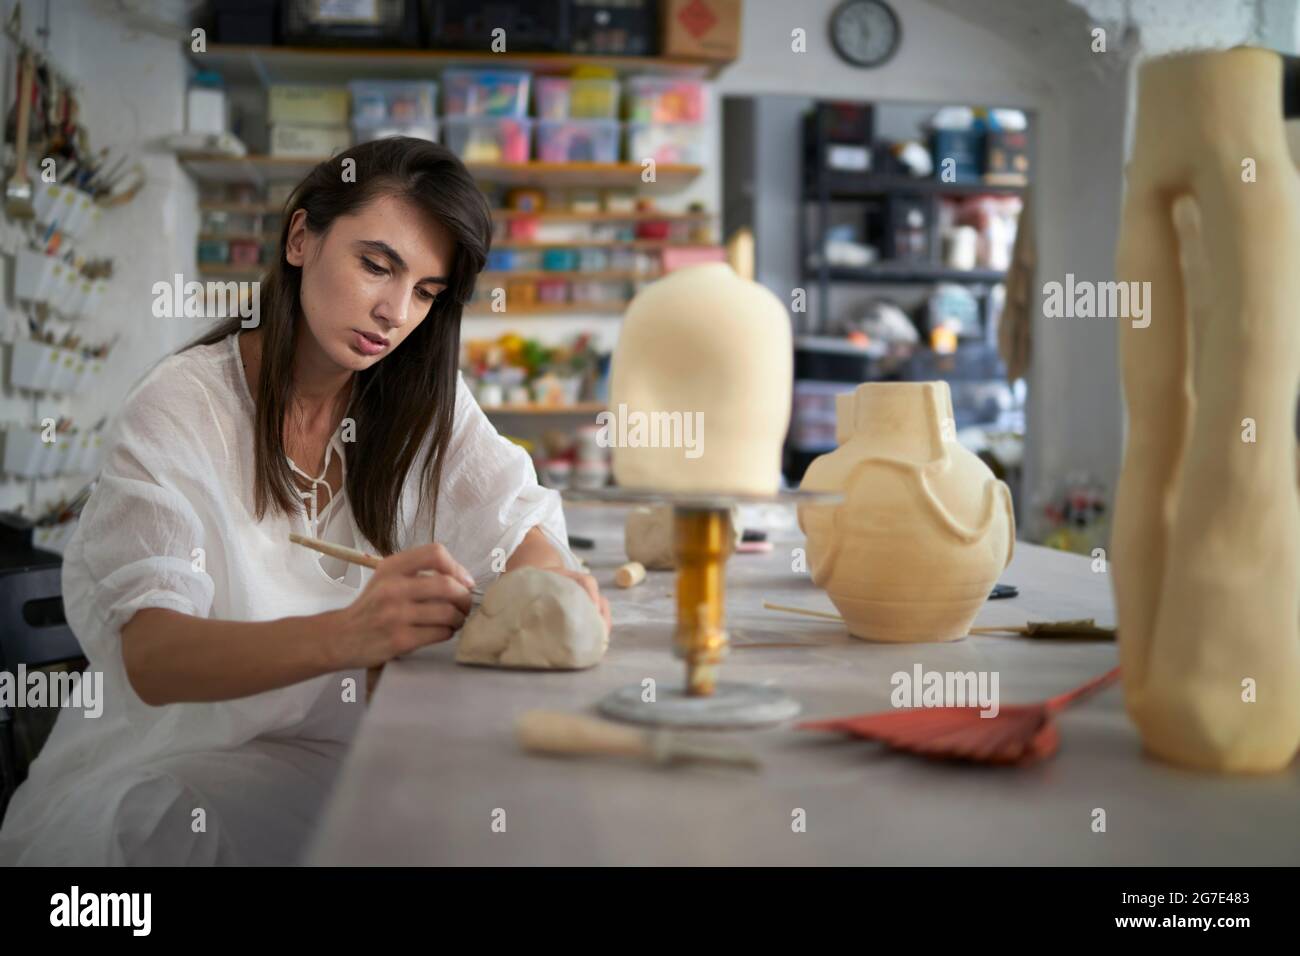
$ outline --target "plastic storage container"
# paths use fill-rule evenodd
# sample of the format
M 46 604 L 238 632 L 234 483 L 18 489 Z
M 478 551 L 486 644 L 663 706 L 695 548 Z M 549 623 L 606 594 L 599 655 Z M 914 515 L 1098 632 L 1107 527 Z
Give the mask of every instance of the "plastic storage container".
M 632 122 L 649 123 L 701 123 L 705 121 L 706 105 L 704 84 L 699 80 L 644 76 L 628 77 L 626 82 L 627 98 L 627 119 Z
M 523 71 L 485 70 L 451 68 L 443 71 L 444 113 L 448 116 L 525 118 L 527 114 L 531 74 Z
M 531 121 L 526 119 L 510 119 L 459 117 L 448 116 L 443 123 L 445 142 L 464 162 L 495 162 L 520 163 L 528 161 L 531 126 Z
M 544 162 L 585 162 L 612 163 L 618 160 L 619 123 L 614 120 L 539 120 L 537 124 L 536 158 Z
M 705 163 L 703 135 L 706 127 L 699 124 L 657 124 L 627 123 L 627 157 L 628 162 L 639 163 L 652 158 L 656 163 L 675 164 L 701 164 Z
M 537 118 L 547 120 L 582 119 L 617 119 L 619 86 L 616 79 L 590 78 L 566 78 L 542 76 L 535 79 L 535 104 Z
M 404 136 L 427 140 L 433 142 L 438 141 L 439 129 L 437 120 L 431 120 L 408 122 L 380 121 L 376 123 L 353 121 L 352 126 L 353 142 L 357 144 L 393 136 Z
M 351 100 L 351 120 L 354 125 L 396 124 L 401 125 L 429 124 L 434 120 L 437 89 L 436 82 L 412 81 L 355 80 L 348 83 Z

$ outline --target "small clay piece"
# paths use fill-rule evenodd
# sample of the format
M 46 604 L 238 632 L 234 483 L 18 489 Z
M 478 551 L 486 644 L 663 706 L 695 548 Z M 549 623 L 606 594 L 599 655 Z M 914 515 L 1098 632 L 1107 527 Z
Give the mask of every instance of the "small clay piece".
M 462 630 L 455 660 L 460 663 L 512 668 L 557 669 L 584 669 L 595 665 L 602 659 L 608 646 L 608 635 L 599 611 L 583 587 L 569 577 L 534 568 L 520 568 L 503 574 L 486 591 L 479 609 L 470 616 Z
M 1283 126 L 1282 59 L 1272 50 L 1238 48 L 1165 57 L 1145 64 L 1138 75 L 1136 131 L 1122 216 L 1116 274 L 1119 287 L 1146 287 L 1141 322 L 1118 316 L 1121 368 L 1127 414 L 1125 457 L 1117 491 L 1110 577 L 1115 589 L 1125 704 L 1148 752 L 1178 765 L 1219 772 L 1277 772 L 1290 767 L 1300 745 L 1300 510 L 1293 467 L 1296 384 L 1300 376 L 1300 271 L 1294 264 L 1300 245 L 1300 185 Z
M 622 588 L 630 588 L 644 580 L 646 575 L 646 567 L 638 562 L 628 562 L 618 568 L 615 572 L 615 583 Z
M 825 589 L 855 637 L 882 642 L 948 641 L 963 637 L 1013 554 L 1014 522 L 1010 491 L 979 458 L 956 441 L 951 396 L 946 382 L 862 384 L 846 399 L 837 401 L 837 434 L 845 438 L 840 447 L 810 464 L 802 484 L 803 489 L 845 492 L 844 503 L 834 506 L 804 506 L 799 509 L 800 525 L 807 535 L 809 567 L 815 584 Z
M 637 562 L 652 570 L 670 570 L 676 568 L 674 510 L 669 504 L 649 507 L 638 507 L 630 510 L 625 523 L 625 548 L 629 561 Z M 740 541 L 743 534 L 739 520 L 739 508 L 731 508 L 732 550 Z
M 628 513 L 625 524 L 625 549 L 629 560 L 637 562 L 649 569 L 662 570 L 675 568 L 673 508 L 666 506 L 632 508 Z

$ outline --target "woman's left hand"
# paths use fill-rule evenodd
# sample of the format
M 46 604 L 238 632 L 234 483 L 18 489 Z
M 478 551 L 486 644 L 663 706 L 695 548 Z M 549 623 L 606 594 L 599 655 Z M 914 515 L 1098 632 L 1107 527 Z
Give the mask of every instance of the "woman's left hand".
M 548 567 L 543 570 L 570 578 L 582 586 L 598 609 L 604 623 L 606 635 L 610 632 L 612 624 L 610 608 L 607 600 L 600 592 L 599 586 L 594 576 L 581 572 L 559 567 Z

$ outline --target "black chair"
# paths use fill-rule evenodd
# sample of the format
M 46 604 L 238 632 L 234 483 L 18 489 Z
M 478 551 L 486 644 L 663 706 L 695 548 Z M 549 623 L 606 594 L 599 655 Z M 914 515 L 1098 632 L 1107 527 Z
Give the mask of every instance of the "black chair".
M 19 664 L 29 669 L 72 663 L 79 669 L 85 665 L 82 650 L 66 621 L 61 594 L 61 564 L 0 569 L 0 670 L 9 672 L 16 681 Z M 28 767 L 47 738 L 58 708 L 44 711 L 43 720 L 35 714 L 0 707 L 0 822 L 16 787 L 25 779 Z

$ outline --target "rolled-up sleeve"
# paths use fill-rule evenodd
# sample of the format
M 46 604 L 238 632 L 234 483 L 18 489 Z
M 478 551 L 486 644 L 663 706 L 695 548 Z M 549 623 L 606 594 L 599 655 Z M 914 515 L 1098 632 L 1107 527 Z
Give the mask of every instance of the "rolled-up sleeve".
M 94 490 L 86 504 L 64 559 L 63 594 L 68 621 L 89 659 L 103 661 L 120 655 L 120 629 L 142 608 L 165 608 L 200 617 L 209 615 L 215 594 L 212 578 L 204 571 L 205 527 L 201 517 L 204 476 L 211 482 L 213 467 L 184 418 L 185 401 L 147 385 L 135 393 L 122 410 L 108 442 L 109 450 Z
M 480 581 L 499 570 L 503 561 L 511 555 L 531 529 L 537 527 L 560 554 L 567 568 L 578 570 L 582 566 L 567 546 L 567 530 L 559 492 L 540 486 L 530 457 L 522 448 L 500 435 L 476 402 L 462 378 L 458 374 L 453 432 L 447 451 L 437 504 L 437 540 Z M 407 528 L 406 548 L 429 541 L 429 526 L 422 508 L 414 526 Z

